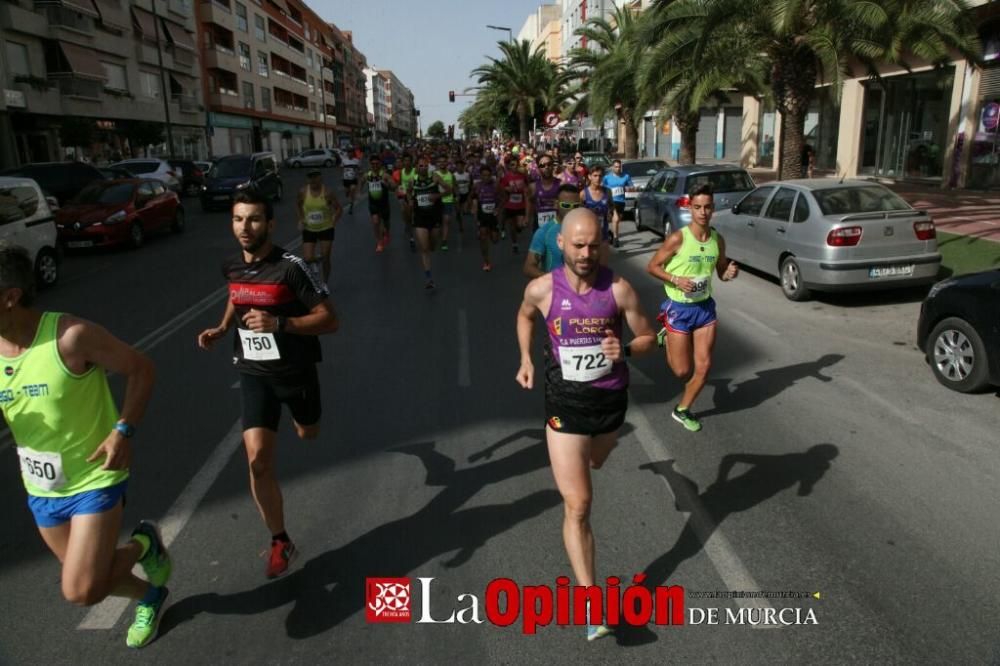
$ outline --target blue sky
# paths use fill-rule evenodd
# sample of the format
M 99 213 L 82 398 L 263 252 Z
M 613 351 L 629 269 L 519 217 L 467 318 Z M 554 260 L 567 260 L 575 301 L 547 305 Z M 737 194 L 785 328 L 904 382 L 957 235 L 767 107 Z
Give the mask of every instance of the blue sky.
M 499 53 L 495 42 L 507 39 L 507 33 L 486 29 L 487 24 L 510 27 L 515 39 L 527 16 L 541 4 L 540 0 L 509 0 L 499 3 L 482 0 L 428 0 L 412 2 L 405 0 L 307 0 L 308 5 L 321 17 L 335 23 L 340 29 L 353 31 L 356 46 L 365 54 L 369 64 L 381 69 L 391 69 L 414 94 L 416 107 L 421 109 L 421 120 L 424 130 L 436 119 L 447 124 L 455 123 L 459 112 L 472 102 L 472 97 L 457 97 L 454 104 L 448 103 L 448 90 L 462 91 L 476 83 L 468 76 L 471 70 Z

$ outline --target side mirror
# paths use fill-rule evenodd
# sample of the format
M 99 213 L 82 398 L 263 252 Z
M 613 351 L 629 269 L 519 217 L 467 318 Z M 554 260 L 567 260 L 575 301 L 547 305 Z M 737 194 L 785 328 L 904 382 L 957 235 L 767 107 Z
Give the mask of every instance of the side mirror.
M 740 213 L 739 204 L 737 204 L 732 207 L 732 213 L 737 214 L 739 214 Z

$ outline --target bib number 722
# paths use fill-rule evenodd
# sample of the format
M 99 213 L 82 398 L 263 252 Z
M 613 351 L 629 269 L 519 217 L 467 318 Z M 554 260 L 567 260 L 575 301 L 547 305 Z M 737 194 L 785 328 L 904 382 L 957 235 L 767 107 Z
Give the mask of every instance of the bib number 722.
M 604 376 L 611 372 L 612 365 L 603 352 L 599 344 L 576 348 L 560 347 L 559 351 L 563 378 L 568 381 L 589 382 Z
M 595 354 L 589 354 L 579 355 L 575 357 L 576 365 L 575 369 L 578 373 L 582 370 L 594 370 L 600 368 L 605 364 L 606 358 L 603 352 L 599 352 Z

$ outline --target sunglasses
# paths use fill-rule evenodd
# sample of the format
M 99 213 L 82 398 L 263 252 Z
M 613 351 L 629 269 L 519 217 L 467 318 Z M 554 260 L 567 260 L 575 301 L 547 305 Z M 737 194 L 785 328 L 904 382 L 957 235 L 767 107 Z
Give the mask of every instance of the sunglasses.
M 583 204 L 580 202 L 573 202 L 560 201 L 558 204 L 559 208 L 563 210 L 572 210 L 580 207 Z
M 538 166 L 541 168 L 550 167 L 553 163 L 549 161 L 545 161 L 547 162 L 538 162 Z

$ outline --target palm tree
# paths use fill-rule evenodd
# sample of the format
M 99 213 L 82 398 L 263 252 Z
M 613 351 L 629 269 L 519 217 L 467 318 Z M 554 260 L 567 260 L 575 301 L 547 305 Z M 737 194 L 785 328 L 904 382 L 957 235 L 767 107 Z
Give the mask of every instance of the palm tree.
M 551 97 L 562 88 L 563 76 L 558 66 L 546 59 L 542 45 L 532 52 L 530 40 L 522 40 L 518 42 L 497 42 L 503 56 L 498 59 L 489 57 L 490 63 L 476 68 L 472 72 L 481 90 L 485 87 L 494 86 L 506 100 L 509 112 L 517 114 L 520 140 L 525 143 L 528 139 L 528 120 L 544 107 L 548 108 L 558 100 Z
M 638 127 L 642 114 L 637 76 L 645 44 L 641 41 L 637 11 L 617 6 L 610 21 L 602 17 L 592 18 L 574 32 L 598 48 L 580 47 L 572 49 L 569 54 L 569 66 L 572 74 L 579 82 L 582 93 L 572 113 L 580 113 L 585 107 L 599 124 L 610 116 L 623 120 L 625 132 L 623 149 L 627 158 L 638 157 Z
M 477 90 L 475 101 L 459 114 L 458 120 L 467 136 L 474 134 L 487 135 L 495 129 L 499 129 L 503 134 L 508 134 L 511 129 L 510 122 L 510 113 L 506 97 L 496 84 L 488 84 Z
M 762 54 L 768 61 L 771 92 L 782 118 L 781 128 L 782 144 L 779 178 L 796 177 L 802 172 L 801 158 L 805 119 L 818 80 L 830 82 L 838 95 L 844 78 L 854 75 L 852 65 L 859 65 L 876 78 L 878 63 L 892 63 L 909 68 L 911 59 L 942 66 L 951 62 L 955 53 L 975 64 L 980 62 L 977 33 L 965 0 L 762 0 L 658 0 L 650 12 L 651 30 L 665 36 L 675 29 L 695 29 L 698 35 L 691 56 L 698 59 L 708 56 L 715 41 L 737 38 L 745 41 L 747 51 L 728 54 L 731 62 L 752 54 Z

